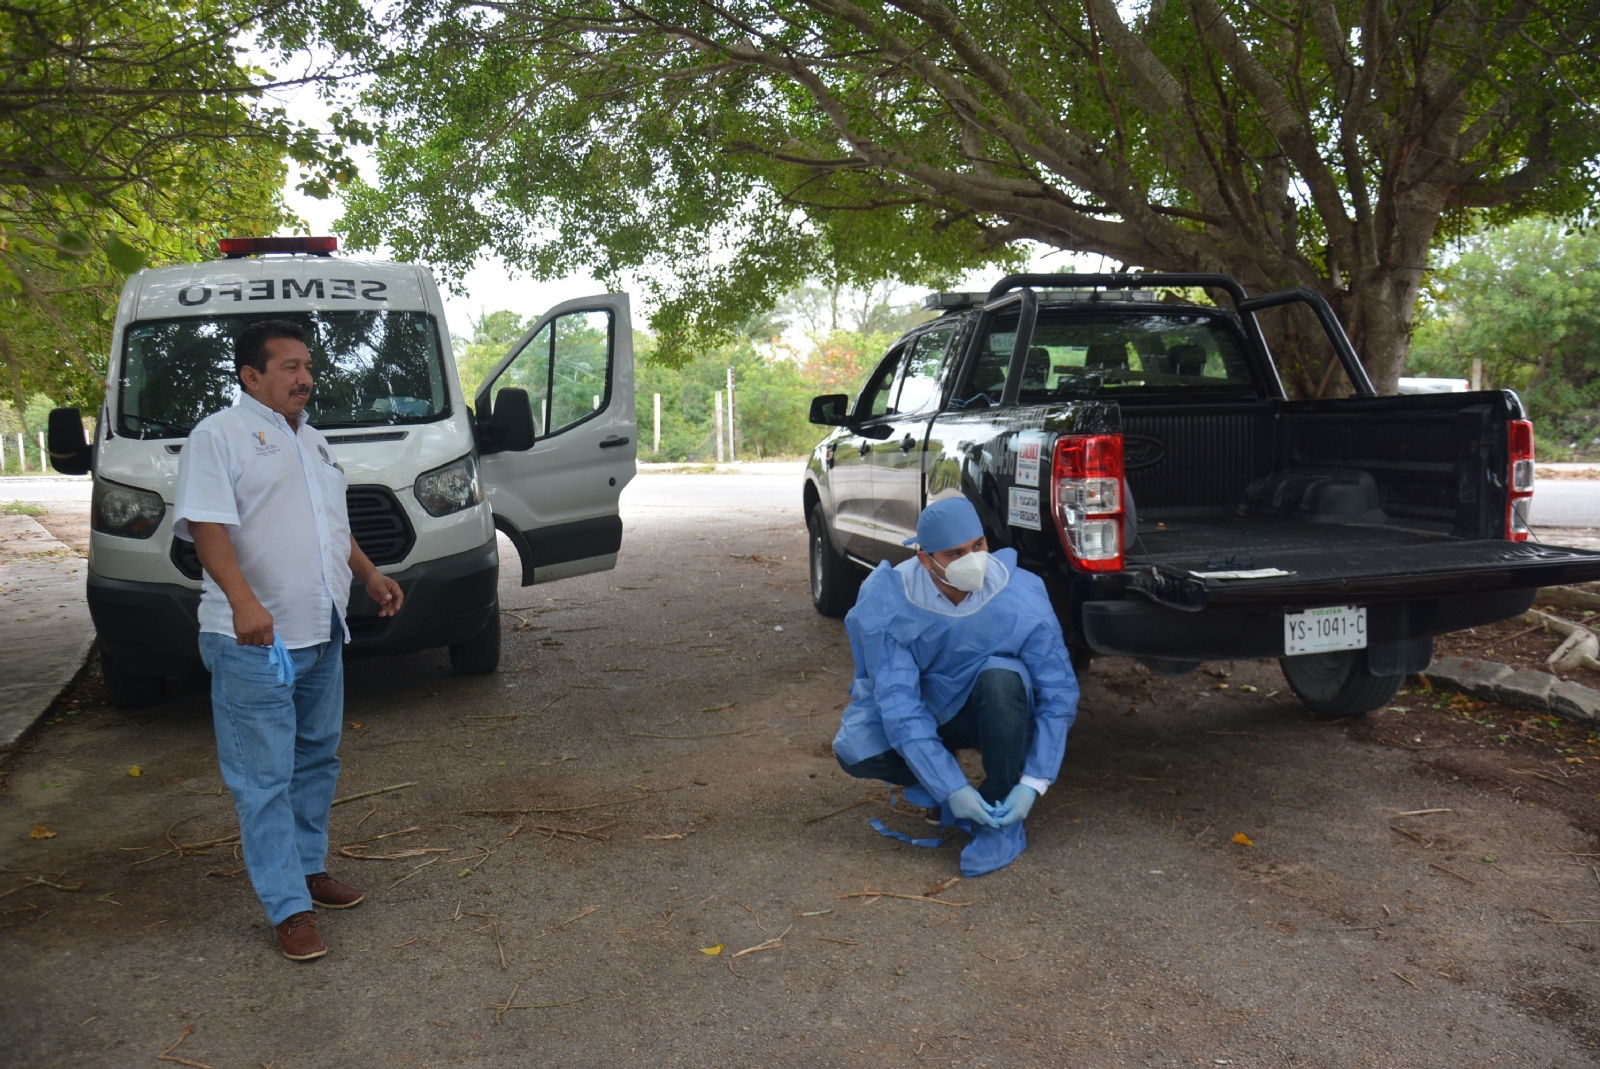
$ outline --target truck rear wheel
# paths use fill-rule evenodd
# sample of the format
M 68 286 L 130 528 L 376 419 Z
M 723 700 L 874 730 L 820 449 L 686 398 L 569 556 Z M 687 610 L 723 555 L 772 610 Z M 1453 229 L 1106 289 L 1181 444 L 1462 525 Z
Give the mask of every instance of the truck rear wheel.
M 450 646 L 449 653 L 452 670 L 457 674 L 489 674 L 497 670 L 500 657 L 501 643 L 500 611 L 496 602 L 492 616 L 481 632 L 470 640 Z
M 166 697 L 166 677 L 137 674 L 128 670 L 110 656 L 102 645 L 97 645 L 102 677 L 108 700 L 113 707 L 121 710 L 132 711 L 160 704 Z
M 828 617 L 842 617 L 854 606 L 862 579 L 857 569 L 842 555 L 835 552 L 829 539 L 822 505 L 818 503 L 813 506 L 808 519 L 810 583 L 814 606 L 819 613 Z
M 1385 704 L 1395 696 L 1405 679 L 1404 673 L 1389 675 L 1373 675 L 1369 669 L 1366 649 L 1280 658 L 1280 663 L 1284 676 L 1294 692 L 1307 707 L 1325 716 L 1342 718 L 1362 715 Z

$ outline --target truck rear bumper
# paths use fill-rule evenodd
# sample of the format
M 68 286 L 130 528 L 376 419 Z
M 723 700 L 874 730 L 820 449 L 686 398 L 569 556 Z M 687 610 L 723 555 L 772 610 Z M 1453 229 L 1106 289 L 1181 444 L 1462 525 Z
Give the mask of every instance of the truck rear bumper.
M 1183 612 L 1136 597 L 1125 600 L 1090 600 L 1082 605 L 1082 634 L 1088 645 L 1101 654 L 1197 661 L 1202 660 L 1274 658 L 1284 656 L 1284 607 L 1212 605 L 1198 612 Z M 1475 592 L 1368 605 L 1368 640 L 1371 645 L 1427 637 L 1501 620 L 1524 612 L 1533 604 L 1535 589 Z
M 497 610 L 498 562 L 496 543 L 492 541 L 469 551 L 419 563 L 401 572 L 388 573 L 401 587 L 406 599 L 402 611 L 392 619 L 377 616 L 378 608 L 359 584 L 353 584 L 347 617 L 352 640 L 345 650 L 347 656 L 402 654 L 466 641 L 479 633 Z M 163 675 L 205 671 L 198 650 L 200 591 L 183 586 L 112 579 L 90 571 L 86 598 L 103 650 L 128 670 L 142 674 Z

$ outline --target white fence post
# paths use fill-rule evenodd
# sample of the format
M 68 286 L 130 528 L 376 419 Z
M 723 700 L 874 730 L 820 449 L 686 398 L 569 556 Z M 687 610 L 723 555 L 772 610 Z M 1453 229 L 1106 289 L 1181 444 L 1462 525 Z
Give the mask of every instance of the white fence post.
M 724 459 L 722 392 L 717 390 L 714 394 L 714 434 L 716 441 L 716 463 L 722 463 Z
M 44 431 L 39 431 L 38 437 L 40 460 L 40 470 L 42 474 L 48 471 L 48 464 L 47 460 L 48 456 Z
M 729 456 L 730 461 L 736 460 L 734 404 L 734 377 L 733 370 L 730 366 L 727 370 L 728 440 Z
M 653 423 L 654 451 L 659 454 L 661 446 L 661 397 L 660 393 L 655 393 L 653 401 Z
M 26 460 L 24 442 L 24 437 L 22 433 L 18 433 L 17 437 L 17 441 L 19 456 L 19 473 L 26 473 Z

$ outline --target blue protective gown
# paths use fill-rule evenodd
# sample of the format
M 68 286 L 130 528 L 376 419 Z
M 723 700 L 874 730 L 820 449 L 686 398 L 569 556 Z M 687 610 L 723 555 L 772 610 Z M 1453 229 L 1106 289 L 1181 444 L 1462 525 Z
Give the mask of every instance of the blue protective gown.
M 1040 578 L 1017 567 L 1015 550 L 1001 549 L 992 558 L 1010 575 L 977 611 L 955 616 L 919 606 L 907 598 L 903 575 L 882 562 L 863 583 L 856 604 L 845 619 L 855 665 L 851 696 L 832 747 L 844 763 L 851 764 L 893 749 L 902 755 L 936 804 L 968 782 L 957 761 L 936 733 L 966 702 L 982 669 L 997 666 L 1019 669 L 1029 686 L 1034 731 L 1023 774 L 1051 784 L 1063 760 L 1067 733 L 1075 717 L 1079 691 L 1056 616 Z

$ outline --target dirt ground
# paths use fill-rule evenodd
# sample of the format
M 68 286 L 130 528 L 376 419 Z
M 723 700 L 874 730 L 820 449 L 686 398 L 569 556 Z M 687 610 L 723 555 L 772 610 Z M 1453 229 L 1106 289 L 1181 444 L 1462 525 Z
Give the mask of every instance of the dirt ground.
M 149 1063 L 163 1052 L 211 1067 L 612 1065 L 761 1066 L 1588 1066 L 1600 1063 L 1600 738 L 1558 722 L 1416 686 L 1361 722 L 1320 721 L 1296 704 L 1274 663 L 1216 664 L 1174 681 L 1117 658 L 1093 664 L 1061 777 L 1029 818 L 1030 849 L 1006 871 L 955 883 L 960 836 L 928 851 L 877 836 L 869 817 L 920 836 L 933 829 L 885 808 L 881 786 L 845 778 L 828 752 L 852 666 L 841 626 L 810 609 L 797 487 L 765 490 L 759 476 L 656 476 L 658 508 L 631 510 L 618 570 L 539 588 L 503 587 L 507 653 L 497 676 L 452 677 L 443 652 L 350 664 L 341 795 L 414 783 L 335 808 L 332 872 L 369 890 L 359 909 L 319 915 L 333 952 L 306 966 L 280 957 L 230 842 L 236 828 L 217 773 L 204 685 L 191 680 L 164 707 L 126 718 L 105 707 L 93 669 L 4 776 L 0 810 L 0 1065 L 80 1067 Z

